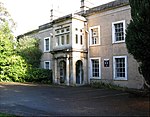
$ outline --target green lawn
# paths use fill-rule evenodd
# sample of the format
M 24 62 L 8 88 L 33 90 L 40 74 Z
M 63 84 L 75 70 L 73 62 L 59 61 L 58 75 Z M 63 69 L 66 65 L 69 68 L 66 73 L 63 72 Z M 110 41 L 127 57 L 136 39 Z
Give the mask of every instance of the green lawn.
M 14 115 L 7 114 L 3 113 L 0 113 L 0 117 L 17 117 Z

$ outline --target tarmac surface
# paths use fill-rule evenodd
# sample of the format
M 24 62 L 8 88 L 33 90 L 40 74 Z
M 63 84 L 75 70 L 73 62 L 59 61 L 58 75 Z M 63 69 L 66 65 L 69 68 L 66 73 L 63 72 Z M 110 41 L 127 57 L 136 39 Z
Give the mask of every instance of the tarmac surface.
M 148 97 L 132 97 L 127 93 L 122 91 L 106 89 L 99 89 L 88 87 L 74 87 L 60 86 L 42 85 L 38 84 L 22 83 L 0 83 L 0 113 L 7 113 L 16 115 L 21 116 L 150 116 L 150 112 L 149 111 L 150 107 L 150 102 Z

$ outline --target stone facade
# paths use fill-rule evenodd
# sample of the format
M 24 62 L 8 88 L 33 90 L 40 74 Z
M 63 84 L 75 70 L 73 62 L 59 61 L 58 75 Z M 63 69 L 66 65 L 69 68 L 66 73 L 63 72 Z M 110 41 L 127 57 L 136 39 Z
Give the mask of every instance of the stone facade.
M 39 38 L 41 41 L 40 47 L 43 51 L 43 55 L 41 61 L 41 68 L 48 68 L 44 66 L 49 65 L 49 69 L 52 69 L 53 73 L 53 79 L 54 83 L 60 84 L 71 85 L 83 85 L 88 84 L 92 82 L 105 82 L 127 87 L 132 88 L 142 88 L 143 84 L 143 80 L 142 76 L 138 73 L 138 64 L 133 57 L 127 51 L 125 40 L 125 31 L 131 19 L 131 10 L 129 5 L 128 0 L 117 0 L 106 4 L 92 8 L 88 10 L 79 12 L 75 14 L 71 14 L 61 17 L 39 27 L 36 32 L 32 33 L 31 32 L 32 36 Z M 29 33 L 25 34 L 29 36 Z M 46 47 L 47 51 L 44 51 Z

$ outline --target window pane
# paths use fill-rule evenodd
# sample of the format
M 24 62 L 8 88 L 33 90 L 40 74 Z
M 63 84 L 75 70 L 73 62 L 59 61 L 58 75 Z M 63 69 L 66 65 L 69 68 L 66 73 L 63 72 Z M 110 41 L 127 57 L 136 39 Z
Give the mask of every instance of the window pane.
M 67 34 L 66 37 L 66 43 L 69 44 L 70 43 L 69 34 Z
M 83 37 L 84 36 L 80 35 L 80 43 L 82 46 L 83 42 Z
M 50 63 L 49 62 L 45 62 L 45 69 L 49 69 Z
M 115 70 L 116 76 L 114 77 L 125 77 L 125 58 L 115 58 L 115 62 L 116 66 Z
M 61 44 L 64 45 L 64 36 L 61 36 Z
M 62 34 L 64 31 L 64 29 L 62 29 L 61 32 Z
M 78 35 L 76 34 L 75 36 L 76 40 L 76 44 L 78 44 Z
M 48 51 L 49 49 L 49 39 L 45 39 L 45 50 Z
M 95 59 L 91 60 L 92 62 L 92 77 L 99 77 L 99 59 Z
M 69 27 L 65 30 L 68 32 L 69 31 Z
M 59 47 L 60 43 L 59 36 L 57 36 L 56 39 L 56 45 L 58 45 Z
M 115 30 L 115 41 L 120 41 L 124 40 L 124 34 L 123 30 L 124 32 L 123 27 L 123 23 L 117 23 L 119 24 L 114 24 Z
M 98 28 L 95 28 L 91 29 L 91 33 L 92 37 L 91 39 L 92 39 L 91 43 L 92 41 L 92 44 L 99 44 L 99 35 Z
M 60 32 L 60 30 L 57 30 L 56 33 L 59 34 Z

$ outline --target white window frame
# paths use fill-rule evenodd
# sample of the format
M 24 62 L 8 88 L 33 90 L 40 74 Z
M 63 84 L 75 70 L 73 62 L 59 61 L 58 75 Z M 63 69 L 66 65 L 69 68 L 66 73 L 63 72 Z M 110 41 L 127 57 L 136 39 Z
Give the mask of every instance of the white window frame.
M 56 46 L 59 47 L 69 45 L 71 40 L 70 39 L 70 26 L 65 26 L 67 27 L 60 28 L 55 30 L 55 34 L 56 32 L 55 36 L 56 42 Z M 64 36 L 64 44 L 62 44 L 62 36 Z M 69 37 L 69 43 L 67 43 L 67 34 Z M 57 36 L 59 39 L 59 45 L 58 43 Z M 59 33 L 57 33 L 58 30 Z M 62 31 L 63 29 L 63 33 Z
M 127 73 L 128 75 L 127 66 L 128 68 L 127 63 L 127 56 L 113 56 L 113 79 L 116 80 L 127 80 Z M 124 58 L 125 60 L 125 77 L 116 77 L 116 58 Z
M 89 28 L 89 32 L 90 42 L 90 46 L 94 46 L 99 45 L 101 44 L 100 35 L 100 26 L 98 25 L 99 26 L 94 26 Z M 92 44 L 92 34 L 91 30 L 95 28 L 98 28 L 98 35 L 99 39 L 98 37 L 99 43 L 95 44 Z
M 46 69 L 46 63 L 48 62 L 49 64 L 49 70 L 50 68 L 50 61 L 45 61 L 44 62 L 44 69 Z
M 101 58 L 100 57 L 96 57 L 94 58 L 90 58 L 90 65 L 89 63 L 90 67 L 90 79 L 101 79 Z M 92 72 L 92 68 L 93 70 L 92 65 L 92 60 L 96 59 L 94 60 L 98 59 L 99 61 L 99 77 L 93 77 Z
M 44 52 L 49 52 L 50 50 L 50 37 L 45 37 L 47 38 L 44 38 Z M 48 39 L 49 39 L 49 50 L 46 50 L 46 41 L 45 40 Z
M 125 36 L 126 32 L 125 31 L 126 29 L 125 20 L 120 20 L 122 21 L 112 22 L 112 43 L 120 43 L 125 42 Z M 122 36 L 124 36 L 124 40 L 118 41 L 116 41 L 115 32 L 115 26 L 114 25 L 119 23 L 123 23 L 123 31 L 124 35 Z

